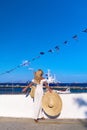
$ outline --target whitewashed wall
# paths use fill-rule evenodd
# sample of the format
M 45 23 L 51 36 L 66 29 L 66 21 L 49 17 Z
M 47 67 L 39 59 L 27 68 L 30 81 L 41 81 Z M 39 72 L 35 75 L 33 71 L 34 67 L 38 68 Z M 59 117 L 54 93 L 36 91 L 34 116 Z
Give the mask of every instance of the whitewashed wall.
M 26 95 L 0 95 L 0 117 L 16 117 L 21 118 L 19 117 L 26 118 L 33 118 L 33 108 L 34 106 L 33 101 L 30 96 L 26 97 L 24 96 Z M 80 94 L 59 94 L 62 100 L 63 107 L 62 108 L 61 114 L 56 118 L 61 119 L 70 119 L 68 118 L 75 119 L 73 118 L 77 119 L 80 119 L 85 118 L 86 120 L 87 116 L 87 93 L 81 93 L 83 94 L 78 93 Z M 45 116 L 46 118 L 46 115 Z

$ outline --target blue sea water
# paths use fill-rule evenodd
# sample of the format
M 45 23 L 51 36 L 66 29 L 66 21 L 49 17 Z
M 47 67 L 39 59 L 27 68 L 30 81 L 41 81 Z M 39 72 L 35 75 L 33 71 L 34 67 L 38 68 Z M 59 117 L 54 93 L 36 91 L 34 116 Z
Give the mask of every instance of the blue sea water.
M 57 83 L 55 84 L 49 84 L 50 87 L 55 90 L 65 90 L 68 86 L 70 88 L 70 92 L 73 93 L 87 93 L 87 83 Z M 24 94 L 22 91 L 22 89 L 28 84 L 26 83 L 0 83 L 0 94 Z M 27 90 L 30 91 L 30 88 Z

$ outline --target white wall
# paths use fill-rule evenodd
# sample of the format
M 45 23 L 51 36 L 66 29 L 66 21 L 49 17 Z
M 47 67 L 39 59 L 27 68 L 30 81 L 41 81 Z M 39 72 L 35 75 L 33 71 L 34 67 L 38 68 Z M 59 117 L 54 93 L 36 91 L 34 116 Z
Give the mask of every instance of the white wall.
M 19 117 L 26 118 L 33 118 L 33 111 L 34 113 L 33 108 L 34 106 L 33 101 L 30 96 L 26 97 L 24 96 L 26 95 L 0 95 L 0 117 L 16 117 L 21 118 Z M 69 119 L 67 118 L 75 119 L 73 118 L 78 119 L 87 118 L 87 93 L 81 93 L 83 94 L 78 93 L 80 94 L 59 94 L 62 100 L 62 104 L 63 104 L 61 113 L 58 118 L 61 119 Z
M 60 95 L 62 99 L 63 103 L 63 105 L 61 113 L 59 117 L 60 118 L 70 118 L 74 119 L 72 118 L 78 119 L 83 118 L 87 118 L 87 93 L 82 93 L 84 94 L 66 94 Z

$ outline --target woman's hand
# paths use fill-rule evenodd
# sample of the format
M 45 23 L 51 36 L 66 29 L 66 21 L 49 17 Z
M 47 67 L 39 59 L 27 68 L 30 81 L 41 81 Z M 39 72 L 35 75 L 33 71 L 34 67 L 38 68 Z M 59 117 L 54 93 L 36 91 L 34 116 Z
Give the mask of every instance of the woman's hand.
M 22 92 L 26 92 L 27 89 L 32 86 L 33 82 L 32 81 L 29 85 L 24 88 L 23 88 Z
M 22 92 L 26 92 L 27 88 L 28 87 L 26 87 L 22 89 Z
M 52 92 L 52 89 L 50 88 L 47 89 L 49 90 L 47 91 Z

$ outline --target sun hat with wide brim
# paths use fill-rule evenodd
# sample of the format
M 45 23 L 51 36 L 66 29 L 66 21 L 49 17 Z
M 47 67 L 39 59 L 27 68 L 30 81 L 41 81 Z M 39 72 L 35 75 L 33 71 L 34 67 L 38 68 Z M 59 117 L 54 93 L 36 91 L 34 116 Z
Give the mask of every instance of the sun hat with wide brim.
M 45 113 L 49 116 L 56 116 L 60 114 L 61 113 L 62 105 L 62 101 L 59 95 L 54 91 L 50 92 L 49 91 L 45 92 L 45 93 L 42 98 L 42 107 Z
M 31 88 L 30 86 L 31 90 L 29 94 L 31 97 L 32 98 L 34 98 L 35 92 L 35 86 L 31 86 Z

